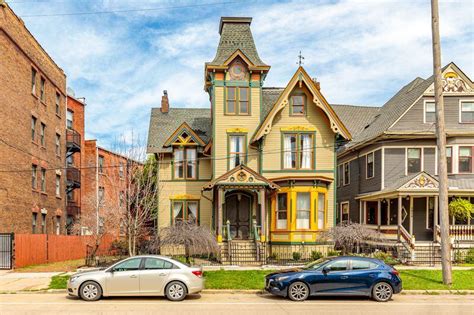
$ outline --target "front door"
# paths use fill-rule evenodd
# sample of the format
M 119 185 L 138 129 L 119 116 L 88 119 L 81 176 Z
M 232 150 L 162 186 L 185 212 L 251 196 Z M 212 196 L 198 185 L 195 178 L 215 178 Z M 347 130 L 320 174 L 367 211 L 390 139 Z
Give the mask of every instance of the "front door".
M 107 295 L 134 295 L 139 294 L 139 274 L 140 268 L 141 258 L 132 258 L 124 261 L 118 264 L 112 268 L 111 272 L 108 271 L 106 281 Z
M 252 199 L 249 195 L 242 193 L 233 193 L 226 197 L 226 213 L 224 220 L 224 225 L 228 220 L 230 223 L 231 238 L 235 239 L 248 239 L 250 235 L 250 223 L 251 217 L 250 212 Z
M 433 214 L 427 201 L 426 196 L 421 198 L 414 198 L 413 203 L 413 232 L 416 241 L 433 241 L 433 231 L 432 226 L 433 218 Z

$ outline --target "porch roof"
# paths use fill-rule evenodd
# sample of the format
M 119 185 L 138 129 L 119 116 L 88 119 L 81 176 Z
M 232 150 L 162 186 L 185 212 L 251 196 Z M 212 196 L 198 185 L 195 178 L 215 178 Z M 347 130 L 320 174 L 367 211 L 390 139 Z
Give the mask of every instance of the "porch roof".
M 236 167 L 210 182 L 203 187 L 202 190 L 212 190 L 215 186 L 219 186 L 236 187 L 242 188 L 246 187 L 250 188 L 259 187 L 268 187 L 271 189 L 277 189 L 280 187 L 278 185 L 244 165 L 238 165 Z

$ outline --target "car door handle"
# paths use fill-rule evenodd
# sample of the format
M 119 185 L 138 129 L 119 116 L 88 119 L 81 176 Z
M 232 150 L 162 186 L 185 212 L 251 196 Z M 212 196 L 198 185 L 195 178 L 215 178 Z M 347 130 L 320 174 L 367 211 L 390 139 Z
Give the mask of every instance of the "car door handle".
M 166 273 L 159 273 L 159 276 L 166 276 Z
M 137 276 L 135 275 L 131 275 L 130 278 L 137 278 Z
M 341 276 L 340 279 L 347 279 L 349 277 L 347 276 Z

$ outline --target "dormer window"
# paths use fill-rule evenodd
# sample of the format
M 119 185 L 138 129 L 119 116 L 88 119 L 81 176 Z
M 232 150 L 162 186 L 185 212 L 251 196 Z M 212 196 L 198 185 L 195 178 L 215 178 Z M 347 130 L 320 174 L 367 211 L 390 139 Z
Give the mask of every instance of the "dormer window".
M 195 148 L 174 148 L 174 179 L 197 179 L 197 152 Z
M 305 113 L 305 97 L 302 93 L 301 95 L 295 95 L 291 96 L 290 105 L 290 114 L 295 116 L 304 115 Z
M 226 90 L 227 94 L 226 101 L 226 114 L 231 115 L 249 115 L 249 87 L 235 87 L 229 86 Z

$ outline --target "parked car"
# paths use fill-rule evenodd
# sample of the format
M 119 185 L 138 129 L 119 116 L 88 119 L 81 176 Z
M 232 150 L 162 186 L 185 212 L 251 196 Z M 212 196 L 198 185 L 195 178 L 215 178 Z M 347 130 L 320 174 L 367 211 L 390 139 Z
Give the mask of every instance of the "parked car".
M 265 289 L 272 294 L 290 298 L 295 301 L 304 301 L 310 296 L 334 296 L 338 295 L 353 296 L 368 296 L 379 302 L 385 302 L 391 299 L 392 295 L 402 292 L 402 282 L 396 269 L 377 259 L 361 257 L 343 257 L 323 258 L 299 269 L 285 270 L 273 273 L 266 276 L 266 284 Z
M 68 294 L 74 296 L 78 296 L 84 300 L 89 301 L 96 301 L 102 297 L 113 296 L 165 296 L 172 301 L 180 301 L 184 299 L 187 294 L 193 294 L 202 291 L 204 284 L 201 268 L 190 267 L 182 263 L 167 257 L 149 255 L 151 256 L 136 256 L 125 259 L 103 270 L 77 273 L 71 276 L 67 286 Z

